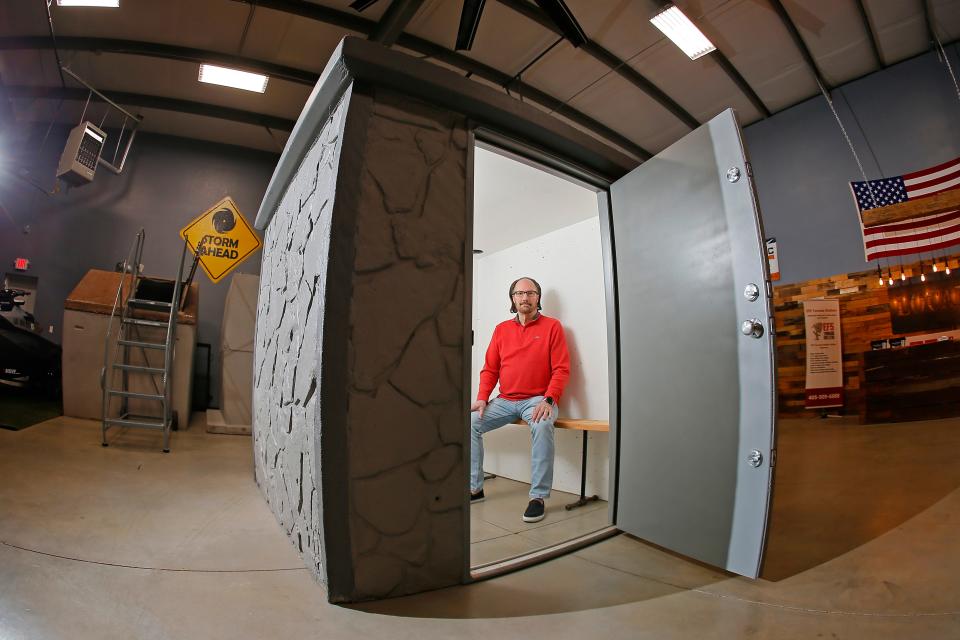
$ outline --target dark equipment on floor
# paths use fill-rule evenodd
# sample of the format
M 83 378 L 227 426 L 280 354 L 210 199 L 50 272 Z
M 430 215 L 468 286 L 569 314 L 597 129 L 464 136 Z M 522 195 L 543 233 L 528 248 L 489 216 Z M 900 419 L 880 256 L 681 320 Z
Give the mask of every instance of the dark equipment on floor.
M 27 292 L 15 289 L 0 289 L 0 381 L 11 386 L 28 388 L 34 392 L 43 392 L 53 396 L 59 396 L 61 364 L 61 350 L 60 346 L 19 325 L 35 323 L 33 317 L 20 309 L 24 302 L 23 297 Z M 17 325 L 13 322 L 18 319 Z

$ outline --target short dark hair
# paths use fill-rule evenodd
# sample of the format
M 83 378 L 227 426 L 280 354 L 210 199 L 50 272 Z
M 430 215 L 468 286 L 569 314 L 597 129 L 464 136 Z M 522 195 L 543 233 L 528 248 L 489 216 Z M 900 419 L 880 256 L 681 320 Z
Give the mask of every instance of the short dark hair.
M 524 276 L 513 281 L 510 286 L 508 294 L 511 303 L 510 310 L 511 313 L 518 313 L 513 298 L 514 290 L 518 282 L 525 279 L 532 281 L 537 291 L 538 301 L 537 309 L 542 311 L 542 307 L 540 303 L 542 295 L 542 290 L 540 284 L 534 279 L 530 277 Z

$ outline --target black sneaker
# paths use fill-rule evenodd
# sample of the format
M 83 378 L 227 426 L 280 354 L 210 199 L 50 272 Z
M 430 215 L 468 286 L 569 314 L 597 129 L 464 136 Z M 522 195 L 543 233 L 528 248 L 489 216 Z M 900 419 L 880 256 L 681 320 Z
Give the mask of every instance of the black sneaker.
M 470 499 L 470 503 L 473 504 L 481 502 L 485 500 L 484 491 L 482 489 L 476 493 L 471 493 Z
M 531 499 L 523 515 L 523 521 L 529 523 L 541 521 L 545 516 L 545 509 L 544 500 L 537 498 Z

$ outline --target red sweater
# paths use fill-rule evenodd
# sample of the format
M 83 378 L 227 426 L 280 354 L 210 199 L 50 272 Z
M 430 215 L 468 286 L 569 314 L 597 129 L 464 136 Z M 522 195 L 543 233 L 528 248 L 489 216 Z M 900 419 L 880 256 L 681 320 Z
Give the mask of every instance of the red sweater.
M 558 403 L 569 377 L 569 356 L 563 329 L 559 321 L 541 314 L 523 325 L 515 318 L 503 322 L 497 325 L 486 353 L 484 366 L 481 371 L 477 400 L 487 401 L 499 378 L 500 386 L 500 397 L 510 400 L 519 400 L 541 395 L 550 396 Z

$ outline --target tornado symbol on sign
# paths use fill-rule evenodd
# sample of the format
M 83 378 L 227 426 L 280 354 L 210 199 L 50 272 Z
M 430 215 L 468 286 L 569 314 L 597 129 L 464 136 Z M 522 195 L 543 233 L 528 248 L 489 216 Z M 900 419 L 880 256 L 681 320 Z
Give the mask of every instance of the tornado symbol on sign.
M 226 208 L 222 208 L 216 212 L 213 217 L 213 224 L 216 231 L 221 234 L 224 234 L 232 230 L 236 225 L 236 221 L 233 212 Z

